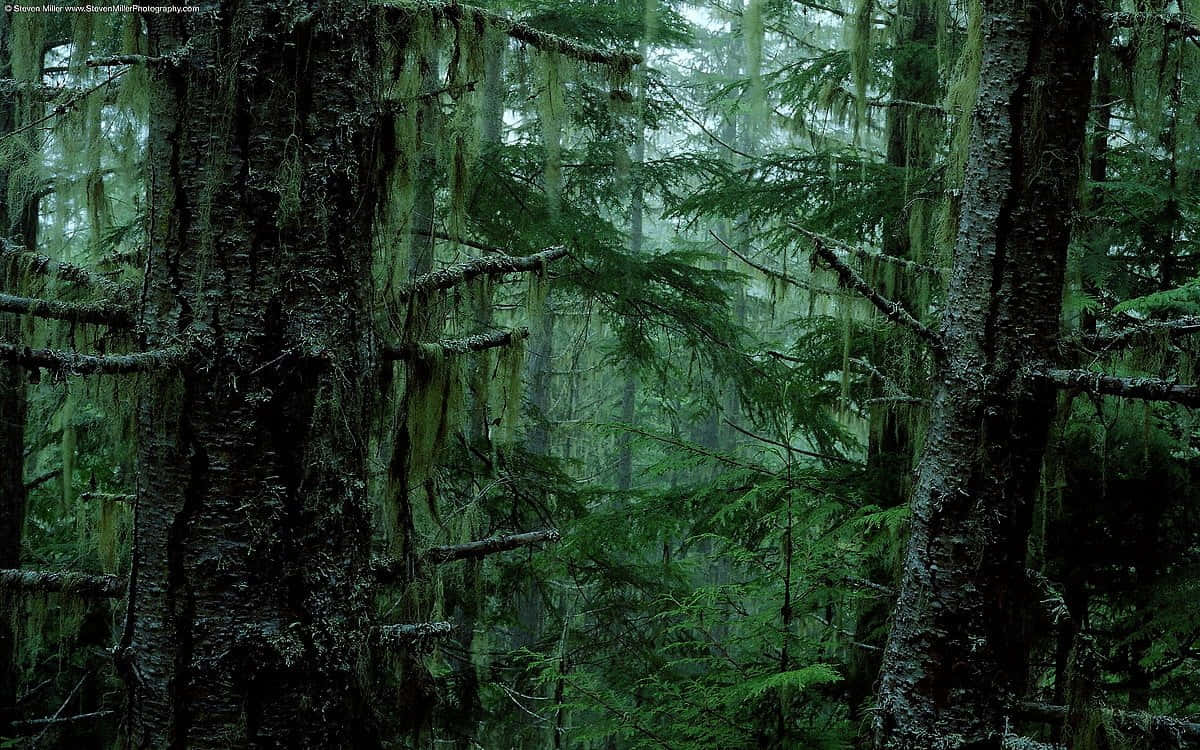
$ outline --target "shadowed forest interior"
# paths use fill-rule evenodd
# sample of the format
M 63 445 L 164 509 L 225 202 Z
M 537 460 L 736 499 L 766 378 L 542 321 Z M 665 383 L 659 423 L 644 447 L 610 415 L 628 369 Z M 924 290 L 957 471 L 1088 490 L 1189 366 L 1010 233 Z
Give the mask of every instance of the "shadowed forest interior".
M 358 748 L 400 750 L 1156 750 L 1200 747 L 1200 376 L 1200 7 L 1195 0 L 489 0 L 476 5 L 410 0 L 197 0 L 198 4 L 99 9 L 7 6 L 0 18 L 0 748 Z

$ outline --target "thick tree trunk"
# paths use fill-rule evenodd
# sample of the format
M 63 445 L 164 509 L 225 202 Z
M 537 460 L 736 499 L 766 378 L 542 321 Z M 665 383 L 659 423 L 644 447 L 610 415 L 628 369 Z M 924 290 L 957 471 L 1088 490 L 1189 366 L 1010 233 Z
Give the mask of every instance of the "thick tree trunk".
M 1096 8 L 1090 0 L 1063 4 L 985 0 L 983 61 L 952 277 L 942 325 L 946 356 L 939 364 L 934 386 L 932 418 L 911 503 L 911 531 L 899 595 L 879 682 L 874 740 L 878 750 L 999 749 L 1002 745 L 1005 706 L 1022 691 L 1026 670 L 1025 602 L 1029 599 L 1024 573 L 1032 504 L 1055 398 L 1054 389 L 1030 376 L 1027 368 L 1052 359 L 1056 351 L 1070 221 L 1077 199 L 1084 128 L 1091 90 Z
M 154 66 L 148 147 L 150 224 L 145 347 L 158 348 L 192 335 L 212 344 L 200 365 L 147 383 L 139 409 L 139 476 L 129 613 L 117 665 L 128 686 L 127 745 L 133 748 L 368 748 L 378 746 L 364 686 L 373 616 L 368 563 L 371 537 L 364 444 L 379 360 L 369 312 L 376 122 L 371 113 L 373 42 L 369 4 L 228 0 L 210 13 L 148 15 L 152 55 L 183 50 L 179 66 Z

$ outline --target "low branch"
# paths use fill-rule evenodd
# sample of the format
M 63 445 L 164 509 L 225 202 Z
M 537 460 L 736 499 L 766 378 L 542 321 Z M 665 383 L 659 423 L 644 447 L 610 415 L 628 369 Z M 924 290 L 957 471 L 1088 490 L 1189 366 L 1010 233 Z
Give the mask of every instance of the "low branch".
M 1103 15 L 1112 27 L 1134 28 L 1141 26 L 1157 25 L 1166 30 L 1180 31 L 1181 35 L 1200 46 L 1200 28 L 1181 15 L 1166 13 L 1142 12 L 1114 12 Z
M 1152 738 L 1158 743 L 1171 741 L 1175 747 L 1196 747 L 1200 742 L 1200 724 L 1172 717 L 1132 711 L 1101 709 L 1105 715 L 1112 719 L 1117 729 L 1125 734 L 1133 734 Z M 1034 701 L 1026 701 L 1015 705 L 1014 714 L 1021 719 L 1059 725 L 1066 720 L 1068 711 L 1066 706 L 1046 704 Z M 1157 748 L 1172 746 L 1164 744 L 1153 744 Z
M 107 78 L 99 83 L 80 91 L 76 94 L 50 108 L 47 114 L 42 117 L 38 118 L 0 136 L 1 142 L 38 127 L 45 123 L 70 111 L 85 98 L 116 80 L 131 69 L 127 67 L 114 72 Z
M 87 323 L 105 325 L 116 327 L 130 327 L 133 323 L 133 318 L 128 308 L 94 303 L 69 303 L 57 301 L 16 296 L 0 293 L 0 312 L 14 313 L 49 319 L 63 320 L 75 323 Z
M 442 564 L 465 559 L 474 559 L 501 552 L 541 543 L 554 543 L 561 539 L 559 532 L 551 528 L 529 532 L 498 536 L 457 545 L 435 547 L 428 550 L 423 554 L 424 561 L 434 564 Z
M 480 334 L 461 339 L 453 339 L 430 343 L 411 343 L 387 347 L 384 352 L 384 359 L 394 361 L 413 361 L 467 354 L 510 345 L 515 342 L 529 337 L 530 331 L 523 327 L 513 330 L 503 330 Z
M 622 72 L 627 72 L 643 61 L 641 55 L 631 53 L 611 52 L 595 47 L 578 43 L 556 35 L 545 32 L 497 13 L 469 5 L 461 5 L 455 2 L 432 2 L 411 1 L 387 5 L 384 9 L 390 19 L 398 14 L 430 16 L 436 20 L 445 19 L 456 25 L 466 23 L 479 27 L 487 26 L 544 52 L 552 52 L 580 61 L 608 66 Z
M 1183 385 L 1164 380 L 1152 378 L 1127 378 L 1110 376 L 1097 372 L 1085 370 L 1053 369 L 1043 375 L 1049 382 L 1060 388 L 1076 390 L 1096 395 L 1106 395 L 1150 401 L 1157 401 L 1175 403 L 1190 407 L 1200 407 L 1200 386 L 1192 385 Z
M 32 490 L 56 478 L 61 475 L 61 469 L 55 469 L 41 475 L 36 478 L 26 482 L 24 487 L 27 492 Z
M 391 646 L 411 647 L 415 645 L 425 645 L 434 639 L 448 637 L 453 631 L 452 625 L 448 622 L 432 622 L 430 623 L 404 624 L 380 626 L 378 630 L 379 639 L 382 645 Z
M 51 726 L 60 727 L 67 725 L 87 724 L 105 720 L 117 716 L 117 712 L 113 710 L 102 710 L 94 712 L 69 716 L 51 717 L 27 720 L 14 721 L 10 726 L 12 732 L 16 735 L 25 735 L 43 731 Z
M 810 237 L 816 254 L 834 269 L 843 285 L 856 291 L 868 300 L 890 320 L 906 327 L 928 342 L 936 355 L 940 357 L 945 355 L 944 345 L 940 336 L 915 318 L 897 302 L 886 299 L 876 291 L 817 237 Z
M 408 298 L 415 294 L 426 293 L 442 289 L 448 289 L 480 276 L 520 272 L 544 269 L 548 263 L 561 258 L 567 254 L 567 249 L 561 245 L 527 256 L 499 255 L 481 258 L 419 276 L 400 292 L 401 298 Z
M 0 362 L 6 362 L 31 369 L 43 369 L 66 375 L 128 374 L 176 368 L 189 358 L 192 350 L 182 347 L 175 347 L 125 354 L 101 356 L 82 354 L 76 352 L 41 349 L 33 349 L 23 346 L 0 342 Z
M 2 569 L 0 573 L 0 590 L 23 591 L 39 593 L 64 593 L 87 597 L 109 598 L 123 595 L 125 588 L 125 581 L 117 576 L 107 575 L 96 575 L 71 572 L 48 572 L 14 569 Z
M 18 269 L 28 272 L 56 278 L 82 288 L 98 290 L 116 296 L 124 295 L 127 291 L 125 287 L 98 273 L 64 261 L 58 261 L 39 253 L 27 252 L 0 239 L 0 257 Z

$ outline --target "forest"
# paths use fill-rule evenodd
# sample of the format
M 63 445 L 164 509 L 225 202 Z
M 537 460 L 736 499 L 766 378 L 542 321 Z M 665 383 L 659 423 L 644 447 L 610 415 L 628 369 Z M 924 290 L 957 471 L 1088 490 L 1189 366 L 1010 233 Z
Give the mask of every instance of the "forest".
M 477 0 L 187 0 L 198 5 L 76 6 L 57 1 L 0 15 L 0 747 L 61 749 L 732 750 L 1163 750 L 1200 747 L 1200 5 L 1199 0 Z

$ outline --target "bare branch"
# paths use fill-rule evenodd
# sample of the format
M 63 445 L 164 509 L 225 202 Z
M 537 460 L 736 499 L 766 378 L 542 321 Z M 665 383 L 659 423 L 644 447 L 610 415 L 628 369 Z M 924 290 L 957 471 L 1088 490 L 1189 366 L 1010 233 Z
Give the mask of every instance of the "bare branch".
M 558 246 L 527 256 L 516 256 L 502 255 L 480 258 L 426 274 L 417 278 L 400 292 L 401 298 L 408 298 L 415 294 L 425 293 L 453 287 L 482 275 L 494 275 L 544 269 L 548 263 L 561 258 L 567 254 L 567 249 L 563 246 Z
M 0 136 L 0 142 L 16 136 L 22 133 L 35 128 L 57 117 L 67 113 L 86 97 L 111 83 L 128 72 L 131 68 L 127 67 L 114 72 L 107 78 L 99 83 L 80 91 L 75 95 L 51 107 L 46 115 Z
M 1085 370 L 1053 369 L 1044 373 L 1043 377 L 1057 387 L 1076 390 L 1097 395 L 1106 395 L 1152 401 L 1170 402 L 1190 407 L 1200 407 L 1200 386 L 1192 385 L 1182 385 L 1164 380 L 1152 378 L 1126 378 L 1109 376 L 1099 372 Z
M 856 291 L 868 300 L 890 320 L 908 328 L 927 341 L 937 356 L 942 357 L 945 353 L 944 345 L 940 336 L 913 317 L 903 306 L 882 296 L 869 285 L 818 238 L 810 237 L 817 255 L 836 271 L 842 284 Z
M 608 66 L 622 72 L 627 72 L 643 61 L 640 54 L 611 52 L 578 43 L 556 35 L 541 31 L 529 25 L 481 8 L 450 2 L 435 2 L 409 1 L 385 6 L 384 11 L 390 19 L 395 19 L 398 14 L 411 15 L 421 14 L 431 16 L 436 20 L 444 19 L 456 24 L 466 22 L 480 27 L 489 26 L 517 40 L 546 52 L 553 52 L 576 60 Z
M 124 493 L 113 493 L 94 491 L 81 492 L 78 500 L 94 502 L 103 502 L 124 503 L 131 504 L 136 501 L 136 495 Z
M 66 593 L 87 597 L 109 598 L 123 595 L 125 588 L 125 581 L 117 576 L 107 575 L 95 575 L 72 572 L 48 572 L 14 569 L 2 569 L 0 573 L 0 589 L 15 591 Z
M 559 533 L 553 528 L 529 532 L 498 536 L 457 545 L 434 547 L 424 553 L 423 558 L 433 564 L 441 564 L 464 559 L 474 559 L 501 552 L 541 543 L 557 543 L 561 538 Z
M 68 303 L 57 301 L 16 296 L 0 293 L 0 312 L 15 313 L 50 319 L 64 320 L 75 323 L 87 323 L 105 325 L 116 327 L 130 327 L 133 323 L 132 316 L 127 308 L 95 303 Z
M 1082 343 L 1089 348 L 1104 350 L 1115 348 L 1137 340 L 1163 335 L 1170 337 L 1180 337 L 1200 332 L 1200 317 L 1187 317 L 1173 320 L 1149 322 L 1113 333 L 1103 334 L 1094 334 L 1083 337 Z
M 514 330 L 503 330 L 480 334 L 462 339 L 453 339 L 430 343 L 411 343 L 386 347 L 383 358 L 393 361 L 398 360 L 410 361 L 421 360 L 438 356 L 452 356 L 484 351 L 488 349 L 503 347 L 526 338 L 531 334 L 527 328 L 522 327 Z
M 10 725 L 13 733 L 17 735 L 25 735 L 43 731 L 48 727 L 94 723 L 117 716 L 117 712 L 113 710 L 101 710 L 94 712 L 69 716 L 60 716 L 36 719 L 15 721 Z
M 790 453 L 794 453 L 826 461 L 849 464 L 858 464 L 854 460 L 835 455 L 819 453 L 798 448 L 776 440 L 759 435 L 743 428 L 727 418 L 722 420 L 730 427 L 743 435 L 752 439 L 782 448 Z
M 436 231 L 431 232 L 417 231 L 419 235 L 456 243 L 490 253 L 503 254 L 509 253 L 505 249 L 460 237 L 456 237 L 450 234 Z
M 41 349 L 33 349 L 23 346 L 0 342 L 0 362 L 7 362 L 32 369 L 42 369 L 69 375 L 127 374 L 174 368 L 186 361 L 193 351 L 184 347 L 175 347 L 125 354 L 101 356 L 82 354 L 76 352 Z

